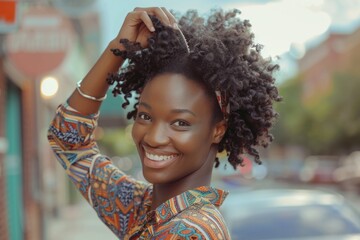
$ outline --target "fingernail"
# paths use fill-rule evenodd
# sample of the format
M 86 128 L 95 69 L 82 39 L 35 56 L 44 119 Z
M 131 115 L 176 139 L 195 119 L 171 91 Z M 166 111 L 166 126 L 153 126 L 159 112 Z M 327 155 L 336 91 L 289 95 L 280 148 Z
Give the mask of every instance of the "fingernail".
M 155 30 L 154 26 L 153 28 L 152 26 L 150 29 L 151 32 L 154 32 Z
M 173 23 L 173 28 L 178 29 L 178 24 L 177 23 Z

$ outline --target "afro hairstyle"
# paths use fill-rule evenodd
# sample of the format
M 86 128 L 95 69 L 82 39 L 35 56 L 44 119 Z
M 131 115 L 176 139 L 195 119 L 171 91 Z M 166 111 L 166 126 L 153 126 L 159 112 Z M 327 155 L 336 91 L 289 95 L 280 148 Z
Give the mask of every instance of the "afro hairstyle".
M 228 162 L 235 168 L 243 163 L 243 153 L 253 156 L 256 163 L 261 164 L 259 153 L 256 148 L 260 146 L 265 147 L 274 139 L 269 131 L 278 115 L 273 107 L 274 102 L 282 101 L 274 82 L 273 73 L 280 67 L 269 58 L 263 58 L 261 54 L 262 45 L 255 44 L 250 22 L 239 18 L 240 11 L 235 9 L 228 11 L 220 9 L 214 9 L 205 17 L 201 17 L 196 10 L 190 10 L 178 18 L 179 30 L 164 25 L 155 17 L 151 16 L 156 31 L 148 39 L 148 45 L 145 49 L 135 42 L 130 42 L 126 39 L 120 40 L 126 50 L 112 49 L 113 53 L 127 60 L 126 66 L 122 67 L 118 73 L 110 73 L 107 80 L 109 84 L 115 84 L 113 91 L 114 96 L 121 94 L 125 100 L 123 108 L 130 106 L 130 99 L 135 95 L 135 103 L 132 110 L 128 113 L 128 119 L 136 118 L 138 100 L 142 90 L 148 81 L 158 74 L 166 72 L 183 74 L 191 79 L 196 79 L 202 82 L 211 92 L 220 91 L 226 95 L 231 108 L 227 121 L 227 131 L 218 146 L 218 152 L 226 151 Z M 219 159 L 216 157 L 215 167 L 219 166 Z

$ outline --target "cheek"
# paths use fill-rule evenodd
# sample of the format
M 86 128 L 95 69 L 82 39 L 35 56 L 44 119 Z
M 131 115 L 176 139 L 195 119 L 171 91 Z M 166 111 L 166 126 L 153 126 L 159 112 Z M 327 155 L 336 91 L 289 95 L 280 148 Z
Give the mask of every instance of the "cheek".
M 210 137 L 207 133 L 209 132 L 200 131 L 196 131 L 194 132 L 184 132 L 179 134 L 177 133 L 173 134 L 172 139 L 178 149 L 179 150 L 185 153 L 188 152 L 196 152 L 202 148 L 208 145 Z
M 141 127 L 137 124 L 135 122 L 132 128 L 132 137 L 134 142 L 137 143 L 140 141 L 142 133 L 143 132 Z

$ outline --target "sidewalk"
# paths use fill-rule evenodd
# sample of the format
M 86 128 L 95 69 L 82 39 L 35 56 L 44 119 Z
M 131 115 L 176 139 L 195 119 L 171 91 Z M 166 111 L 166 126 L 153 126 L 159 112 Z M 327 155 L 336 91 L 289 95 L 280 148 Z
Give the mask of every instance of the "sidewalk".
M 116 237 L 97 216 L 95 211 L 86 203 L 82 203 L 80 204 L 63 209 L 60 214 L 60 217 L 51 221 L 47 223 L 48 225 L 47 237 L 46 240 L 64 240 L 62 239 L 71 240 L 116 240 Z

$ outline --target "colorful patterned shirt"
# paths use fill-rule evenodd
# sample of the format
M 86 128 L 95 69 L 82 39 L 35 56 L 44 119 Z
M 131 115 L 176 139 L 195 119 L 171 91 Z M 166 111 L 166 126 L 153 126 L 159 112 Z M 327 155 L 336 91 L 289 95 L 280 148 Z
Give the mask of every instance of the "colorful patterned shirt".
M 152 185 L 135 179 L 125 174 L 114 165 L 108 157 L 100 154 L 92 132 L 97 126 L 98 114 L 83 115 L 65 104 L 59 106 L 54 119 L 49 128 L 48 139 L 57 159 L 64 168 L 69 177 L 85 198 L 95 210 L 100 219 L 114 232 L 119 239 L 217 239 L 230 239 L 225 222 L 218 209 L 228 194 L 224 191 L 206 186 L 187 191 L 166 201 L 154 210 L 151 210 L 152 196 Z

